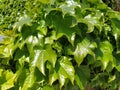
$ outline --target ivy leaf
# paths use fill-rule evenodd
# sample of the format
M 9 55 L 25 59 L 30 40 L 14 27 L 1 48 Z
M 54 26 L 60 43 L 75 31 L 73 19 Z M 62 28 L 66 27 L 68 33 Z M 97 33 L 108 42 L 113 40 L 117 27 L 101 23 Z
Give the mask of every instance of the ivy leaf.
M 84 39 L 83 40 L 83 41 L 77 44 L 77 46 L 74 52 L 74 56 L 75 60 L 79 66 L 87 55 L 88 54 L 93 55 L 91 56 L 95 57 L 95 55 L 93 51 L 91 50 L 94 49 L 96 47 L 97 47 L 95 42 L 92 42 L 86 38 Z
M 115 66 L 118 71 L 120 72 L 120 54 L 116 54 L 115 57 L 116 66 Z
M 14 83 L 16 78 L 16 74 L 13 74 L 13 72 L 9 71 L 8 70 L 4 72 L 4 71 L 2 75 L 5 75 L 5 76 L 2 76 L 2 78 L 5 77 L 4 79 L 3 78 L 1 82 L 4 82 L 2 84 L 0 82 L 1 90 L 6 90 L 12 88 L 14 86 Z M 1 76 L 0 76 L 0 80 L 1 80 Z M 4 80 L 5 79 L 5 80 Z
M 95 11 L 95 14 L 88 14 L 87 16 L 83 17 L 85 18 L 81 21 L 88 25 L 88 29 L 87 33 L 93 32 L 94 30 L 95 25 L 101 32 L 102 28 L 101 26 L 103 25 L 100 23 L 100 19 L 103 15 L 101 12 L 97 11 Z
M 51 45 L 48 44 L 45 46 L 47 54 L 46 52 L 47 55 L 45 56 L 47 57 L 49 62 L 51 63 L 54 68 L 56 63 L 57 57 L 56 52 L 52 49 Z
M 112 53 L 113 49 L 112 46 L 109 41 L 102 41 L 104 42 L 100 42 L 100 51 L 96 51 L 99 52 L 101 51 L 101 56 L 100 53 L 96 53 L 97 58 L 99 61 L 100 59 L 103 64 L 103 70 L 105 70 L 107 66 L 110 61 L 113 62 L 113 57 Z
M 53 4 L 55 1 L 56 0 L 37 0 L 44 4 Z
M 57 58 L 57 56 L 55 52 L 52 48 L 51 45 L 47 44 L 46 46 L 45 44 L 45 49 L 40 49 L 40 48 L 36 50 L 35 51 L 34 55 L 33 56 L 33 61 L 31 62 L 31 66 L 33 67 L 37 67 L 45 76 L 45 62 L 48 61 L 53 65 L 51 66 L 55 67 L 56 62 Z M 32 53 L 31 52 L 31 54 L 32 54 Z
M 31 22 L 31 20 L 29 16 L 25 15 L 21 17 L 20 17 L 19 21 L 14 24 L 13 28 L 16 29 L 17 28 L 20 33 L 21 30 L 23 25 L 25 24 L 29 25 Z
M 54 69 L 52 73 L 50 73 L 49 78 L 50 85 L 52 85 L 54 81 L 56 81 L 58 79 L 58 75 Z
M 75 76 L 75 80 L 77 83 L 77 84 L 81 90 L 84 90 L 86 85 L 87 85 L 87 83 L 90 77 L 90 71 L 88 67 L 89 66 L 79 66 L 81 67 L 77 67 L 75 68 L 76 72 Z
M 74 11 L 75 7 L 81 7 L 80 4 L 79 4 L 73 0 L 66 0 L 66 3 L 65 4 L 61 4 L 60 7 L 62 10 L 65 16 L 66 13 L 70 13 L 68 14 L 73 15 L 75 14 L 75 9 Z
M 120 42 L 119 36 L 120 38 L 120 25 L 119 24 L 120 20 L 116 19 L 117 18 L 113 18 L 111 19 L 112 23 L 113 30 L 112 33 L 114 37 L 115 37 L 117 49 L 117 53 L 120 53 L 120 43 L 119 40 Z
M 66 78 L 70 79 L 70 80 L 72 83 L 73 85 L 74 81 L 74 76 L 75 78 L 74 74 L 75 74 L 74 68 L 72 64 L 69 59 L 70 58 L 65 57 L 61 57 L 60 60 L 59 65 L 60 63 L 60 66 L 58 72 L 59 79 L 60 83 L 60 88 L 63 86 L 66 80 Z
M 41 89 L 44 90 L 54 90 L 54 87 L 46 85 Z
M 30 53 L 32 53 L 32 52 L 34 48 L 33 47 L 37 46 L 41 46 L 41 48 L 44 44 L 44 42 L 43 37 L 44 39 L 43 35 L 39 34 L 36 36 L 30 35 L 27 39 L 26 41 L 27 47 Z
M 77 22 L 76 23 L 76 19 L 72 16 L 71 16 L 68 14 L 65 15 L 63 19 L 62 12 L 58 11 L 54 11 L 56 10 L 52 11 L 46 16 L 46 20 L 48 24 L 49 25 L 55 27 L 57 36 L 57 39 L 63 36 L 64 35 L 67 37 L 69 42 L 73 45 L 74 43 L 75 37 L 75 33 L 77 29 L 72 26 L 75 26 Z
M 33 61 L 31 63 L 31 69 L 33 66 L 33 68 L 37 67 L 41 72 L 41 73 L 45 75 L 45 65 L 44 65 L 47 60 L 47 57 L 49 57 L 45 55 L 48 55 L 45 53 L 48 53 L 44 50 L 35 50 L 35 55 L 34 53 Z
M 33 83 L 34 85 L 35 80 L 34 71 L 30 72 L 30 73 L 26 78 L 22 88 L 22 90 L 26 90 L 31 87 L 32 87 Z
M 49 70 L 49 82 L 51 86 L 55 80 L 56 81 L 58 79 L 58 75 L 54 68 L 52 66 L 48 61 L 46 65 Z

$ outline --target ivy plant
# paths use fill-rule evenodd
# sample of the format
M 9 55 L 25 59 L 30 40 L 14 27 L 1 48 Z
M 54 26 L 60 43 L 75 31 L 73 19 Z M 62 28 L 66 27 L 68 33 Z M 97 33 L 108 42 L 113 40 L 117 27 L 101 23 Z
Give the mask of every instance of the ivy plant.
M 13 25 L 11 30 L 5 30 L 0 32 L 1 35 L 4 36 L 0 41 L 0 89 L 3 90 L 34 90 L 32 89 L 39 90 L 84 90 L 89 84 L 91 88 L 105 90 L 109 89 L 110 90 L 114 90 L 119 88 L 120 82 L 119 77 L 120 79 L 120 46 L 119 48 L 120 42 L 120 28 L 119 24 L 120 20 L 120 13 L 114 10 L 109 7 L 101 0 L 35 0 L 33 4 L 27 4 L 31 2 L 28 2 L 25 0 L 26 9 L 27 11 L 23 14 L 20 15 Z M 5 3 L 4 0 L 1 0 L 0 2 Z M 31 8 L 35 3 L 35 8 Z M 4 8 L 1 5 L 0 8 Z M 3 26 L 4 29 L 4 23 Z

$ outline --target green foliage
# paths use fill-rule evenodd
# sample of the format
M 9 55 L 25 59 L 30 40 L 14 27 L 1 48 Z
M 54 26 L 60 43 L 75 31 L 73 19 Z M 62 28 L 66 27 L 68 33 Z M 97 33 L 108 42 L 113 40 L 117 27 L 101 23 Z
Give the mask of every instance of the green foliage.
M 120 46 L 119 48 L 120 42 L 120 28 L 119 24 L 120 20 L 120 13 L 115 11 L 114 11 L 105 4 L 104 4 L 102 0 L 55 0 L 32 0 L 28 1 L 24 0 L 16 1 L 11 0 L 6 2 L 2 0 L 0 2 L 1 3 L 0 10 L 2 11 L 0 19 L 3 20 L 0 24 L 0 29 L 5 30 L 0 32 L 3 37 L 0 41 L 0 90 L 34 90 L 32 89 L 39 90 L 83 90 L 89 85 L 95 88 L 114 90 L 118 88 L 120 84 L 120 79 L 119 81 L 120 76 L 119 71 L 120 73 Z M 10 24 L 13 30 L 6 30 L 6 28 L 9 29 L 8 27 Z M 9 19 L 5 20 L 7 16 Z M 23 6 L 17 6 L 18 4 Z M 18 16 L 17 13 L 21 13 Z M 7 14 L 10 13 L 10 15 Z

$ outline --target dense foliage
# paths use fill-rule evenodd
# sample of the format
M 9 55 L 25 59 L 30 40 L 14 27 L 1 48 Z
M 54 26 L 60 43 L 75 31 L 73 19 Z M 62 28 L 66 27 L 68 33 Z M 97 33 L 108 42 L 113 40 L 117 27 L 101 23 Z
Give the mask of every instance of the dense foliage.
M 84 90 L 86 86 L 90 85 L 92 87 L 103 90 L 114 90 L 119 88 L 120 82 L 120 24 L 119 26 L 120 18 L 120 13 L 113 10 L 109 7 L 101 0 L 28 0 L 20 0 L 16 1 L 12 0 L 3 1 L 5 0 L 0 0 L 0 12 L 1 10 L 0 18 L 1 22 L 0 25 L 0 29 L 4 29 L 0 33 L 4 38 L 0 43 L 0 86 L 1 90 L 60 90 Z M 5 30 L 7 29 L 13 29 L 11 30 Z

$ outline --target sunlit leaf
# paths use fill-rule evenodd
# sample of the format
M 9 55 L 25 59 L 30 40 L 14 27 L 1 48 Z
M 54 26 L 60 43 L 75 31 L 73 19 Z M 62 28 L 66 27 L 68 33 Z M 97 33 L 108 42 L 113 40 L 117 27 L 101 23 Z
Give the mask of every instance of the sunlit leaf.
M 26 78 L 22 88 L 23 90 L 27 90 L 28 88 L 32 87 L 32 86 L 35 81 L 34 71 L 32 71 Z
M 96 53 L 97 57 L 97 59 L 102 61 L 103 65 L 103 70 L 105 70 L 109 62 L 112 61 L 113 63 L 113 57 L 112 53 L 113 49 L 112 45 L 107 41 L 104 41 L 100 43 L 101 56 L 99 53 Z M 99 50 L 99 52 L 100 52 L 100 51 Z
M 45 65 L 44 65 L 47 59 L 46 55 L 46 51 L 44 50 L 35 50 L 35 54 L 33 55 L 35 55 L 32 62 L 31 61 L 31 65 L 33 68 L 37 67 L 45 76 Z
M 49 62 L 51 63 L 54 68 L 56 63 L 57 57 L 56 52 L 52 49 L 51 45 L 46 45 L 46 50 L 47 54 L 46 57 L 47 57 Z
M 16 22 L 14 25 L 14 29 L 17 28 L 20 33 L 21 30 L 23 25 L 26 24 L 30 24 L 31 20 L 29 16 L 26 15 L 22 17 L 19 19 L 19 22 Z
M 5 71 L 3 75 L 6 75 L 4 76 L 5 78 L 4 77 L 5 81 L 1 84 L 1 90 L 6 90 L 11 88 L 15 85 L 14 84 L 16 78 L 16 74 L 14 74 L 10 71 L 6 71 L 6 73 Z M 1 82 L 2 82 L 2 81 L 1 80 Z
M 87 55 L 88 54 L 92 55 L 94 58 L 95 55 L 93 51 L 91 50 L 94 49 L 96 47 L 96 43 L 94 42 L 92 42 L 86 38 L 82 41 L 83 42 L 78 43 L 76 48 L 74 52 L 74 56 L 75 60 L 79 66 Z
M 101 13 L 98 9 L 98 12 L 97 10 L 95 14 L 90 14 L 84 17 L 83 21 L 81 21 L 88 25 L 88 29 L 87 33 L 89 33 L 94 31 L 95 25 L 101 32 L 102 28 L 101 25 L 102 27 L 102 20 L 100 23 L 100 19 L 103 15 L 103 13 Z
M 66 0 L 66 3 L 61 5 L 60 6 L 60 7 L 62 10 L 65 16 L 66 13 L 72 14 L 70 15 L 74 15 L 75 13 L 74 9 L 76 8 L 74 7 L 78 7 L 76 6 L 81 7 L 80 4 L 79 4 L 73 0 Z
M 74 68 L 72 64 L 69 59 L 70 58 L 65 57 L 61 57 L 60 60 L 60 66 L 58 72 L 60 84 L 60 86 L 61 88 L 64 84 L 67 78 L 70 79 L 70 80 L 73 84 L 74 80 L 74 76 L 75 78 L 74 74 L 75 74 Z
M 50 83 L 51 86 L 55 80 L 56 81 L 58 79 L 58 75 L 55 70 L 54 72 L 53 70 L 53 73 L 50 73 L 49 79 Z

